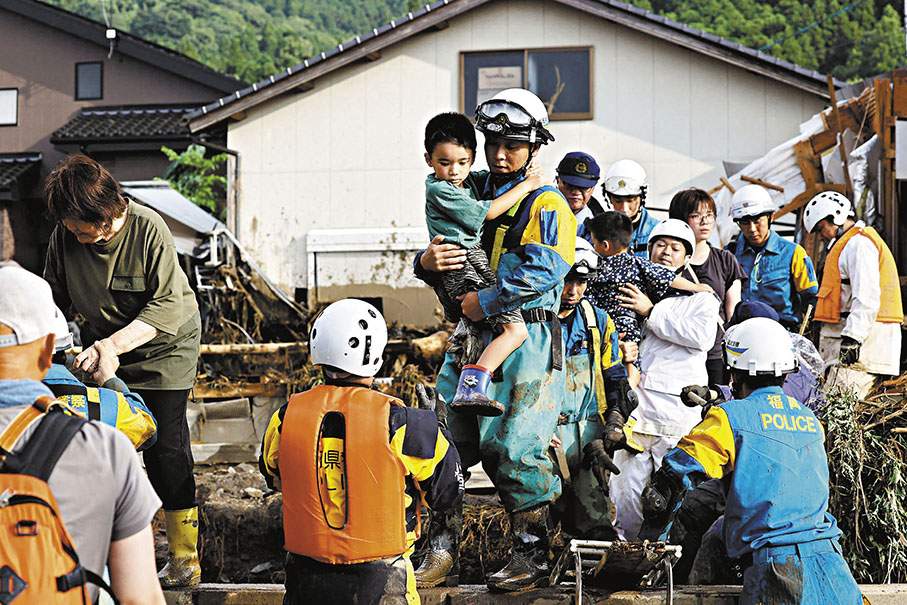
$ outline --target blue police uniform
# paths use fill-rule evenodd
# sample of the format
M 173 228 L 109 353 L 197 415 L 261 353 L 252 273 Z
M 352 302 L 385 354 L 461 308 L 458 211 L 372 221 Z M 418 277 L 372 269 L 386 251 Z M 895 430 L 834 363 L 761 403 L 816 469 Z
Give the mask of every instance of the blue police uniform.
M 781 323 L 789 327 L 800 322 L 808 298 L 818 295 L 818 282 L 812 261 L 801 246 L 784 239 L 772 230 L 763 249 L 759 250 L 754 248 L 741 236 L 736 246 L 735 255 L 745 275 L 742 284 L 742 301 L 761 301 L 772 307 L 779 315 Z
M 634 254 L 648 259 L 648 243 L 651 232 L 660 221 L 649 214 L 646 208 L 642 206 L 639 211 L 638 216 L 638 220 L 634 221 L 634 228 L 629 251 Z
M 828 511 L 828 470 L 823 429 L 811 410 L 785 394 L 780 387 L 765 387 L 754 391 L 745 399 L 733 400 L 711 408 L 703 421 L 664 458 L 662 469 L 689 490 L 705 478 L 724 479 L 727 495 L 723 537 L 730 557 L 736 558 L 752 553 L 753 563 L 745 572 L 740 604 L 767 602 L 802 603 L 861 603 L 861 593 L 842 556 L 838 540 L 841 533 L 834 518 Z
M 602 436 L 603 426 L 601 415 L 604 411 L 606 402 L 600 410 L 593 369 L 592 340 L 583 308 L 578 305 L 570 315 L 561 320 L 564 346 L 566 382 L 557 435 L 561 442 L 560 446 L 571 477 L 570 489 L 566 490 L 554 507 L 561 515 L 565 531 L 587 538 L 611 540 L 617 538 L 610 519 L 611 503 L 604 494 L 591 470 L 582 468 L 583 446 Z M 627 377 L 626 369 L 622 363 L 617 330 L 606 311 L 584 301 L 579 305 L 587 304 L 595 316 L 595 325 L 600 334 L 599 365 L 607 395 L 617 394 L 618 390 Z
M 516 207 L 513 213 L 486 223 L 483 234 L 483 246 L 494 264 L 493 244 L 505 220 L 512 220 L 503 239 L 503 248 L 496 271 L 497 283 L 478 292 L 479 304 L 487 317 L 518 308 L 545 321 L 527 320 L 528 336 L 521 346 L 508 356 L 498 371 L 503 380 L 491 382 L 487 396 L 506 405 L 505 415 L 498 417 L 480 417 L 452 414 L 448 417 L 449 428 L 466 469 L 480 461 L 493 482 L 506 509 L 512 513 L 553 501 L 561 494 L 561 483 L 546 452 L 557 422 L 564 385 L 564 371 L 558 365 L 561 343 L 552 339 L 553 329 L 560 329 L 557 317 L 564 278 L 574 263 L 576 221 L 563 195 L 555 188 L 547 186 L 528 194 Z M 460 373 L 453 356 L 448 352 L 438 376 L 437 390 L 448 401 L 453 401 Z M 504 194 L 516 181 L 494 188 L 489 176 L 483 186 L 483 198 L 492 199 Z M 485 346 L 494 338 L 491 330 L 482 330 Z M 416 259 L 416 274 L 430 280 L 421 270 Z
M 143 451 L 155 443 L 156 439 L 157 425 L 153 416 L 137 393 L 131 392 L 121 380 L 114 377 L 106 382 L 111 388 L 89 388 L 76 378 L 63 364 L 53 364 L 42 382 L 54 393 L 57 398 L 68 404 L 72 409 L 90 420 L 96 420 L 118 429 L 129 437 L 137 451 Z

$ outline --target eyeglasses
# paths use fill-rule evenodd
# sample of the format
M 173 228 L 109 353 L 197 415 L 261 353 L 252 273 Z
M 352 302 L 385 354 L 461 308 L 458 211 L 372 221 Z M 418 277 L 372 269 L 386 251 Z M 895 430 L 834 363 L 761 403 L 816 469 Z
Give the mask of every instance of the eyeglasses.
M 762 217 L 767 215 L 761 215 L 755 216 L 743 217 L 735 220 L 738 226 L 741 226 L 759 223 Z
M 714 222 L 716 219 L 716 213 L 712 212 L 702 214 L 698 213 L 689 214 L 688 219 L 699 223 L 703 223 Z

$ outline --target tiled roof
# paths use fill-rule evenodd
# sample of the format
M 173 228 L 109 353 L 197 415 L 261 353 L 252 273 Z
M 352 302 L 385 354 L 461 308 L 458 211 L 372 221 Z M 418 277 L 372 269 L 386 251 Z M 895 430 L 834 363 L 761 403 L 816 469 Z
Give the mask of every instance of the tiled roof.
M 54 144 L 92 141 L 168 139 L 189 139 L 191 133 L 181 119 L 198 106 L 120 106 L 118 107 L 95 107 L 82 109 L 78 115 L 51 135 L 50 140 Z
M 242 81 L 217 71 L 180 53 L 122 31 L 116 30 L 116 53 L 126 55 L 178 75 L 219 92 L 226 93 L 244 85 Z M 58 29 L 72 36 L 76 36 L 106 48 L 110 45 L 107 35 L 108 27 L 104 24 L 38 0 L 0 0 L 0 8 L 8 10 L 27 17 L 44 25 Z
M 186 120 L 191 121 L 260 92 L 287 78 L 308 70 L 338 55 L 342 54 L 411 22 L 416 21 L 443 7 L 461 2 L 466 4 L 468 0 L 438 0 L 400 18 L 319 54 L 250 86 L 237 91 L 186 115 Z M 756 64 L 772 66 L 813 82 L 817 86 L 826 86 L 826 76 L 766 53 L 669 19 L 665 17 L 629 4 L 615 0 L 592 0 L 592 4 L 625 14 L 629 13 L 652 24 L 669 28 L 681 36 L 702 41 L 721 49 L 724 55 L 733 54 L 742 55 L 746 61 Z M 575 2 L 556 0 L 577 8 Z M 836 86 L 844 86 L 843 82 L 836 80 Z M 474 7 L 483 2 L 471 2 Z
M 0 188 L 7 189 L 14 185 L 19 178 L 32 168 L 41 164 L 42 160 L 42 154 L 38 152 L 25 152 L 23 153 L 0 153 Z

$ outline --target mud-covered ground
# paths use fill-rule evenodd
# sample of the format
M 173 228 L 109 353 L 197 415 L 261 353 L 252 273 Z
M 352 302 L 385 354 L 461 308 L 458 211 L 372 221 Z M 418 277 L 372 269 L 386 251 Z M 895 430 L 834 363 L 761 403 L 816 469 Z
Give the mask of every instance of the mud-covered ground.
M 283 544 L 281 494 L 269 491 L 255 464 L 244 463 L 237 465 L 218 465 L 196 473 L 197 496 L 200 507 L 200 549 L 202 560 L 202 582 L 240 583 L 283 582 Z M 464 508 L 464 536 L 461 551 L 461 584 L 484 584 L 484 577 L 503 566 L 509 545 L 509 522 L 496 496 L 467 494 Z M 154 524 L 158 565 L 162 566 L 166 555 L 166 544 L 163 513 L 159 512 Z

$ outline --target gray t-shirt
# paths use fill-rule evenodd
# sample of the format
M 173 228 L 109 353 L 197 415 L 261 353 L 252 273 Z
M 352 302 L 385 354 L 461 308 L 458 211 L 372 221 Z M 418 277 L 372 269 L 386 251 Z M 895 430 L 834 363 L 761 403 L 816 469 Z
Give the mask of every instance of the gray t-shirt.
M 139 462 L 138 456 L 128 438 L 117 429 L 91 420 L 80 429 L 62 455 L 49 478 L 48 484 L 56 499 L 66 527 L 71 535 L 82 566 L 101 576 L 107 563 L 110 543 L 136 534 L 150 523 L 161 504 Z M 4 429 L 25 406 L 0 407 L 0 432 Z M 33 424 L 17 442 L 14 453 L 22 449 L 37 425 Z M 92 584 L 88 587 L 93 601 L 98 597 L 98 588 Z

